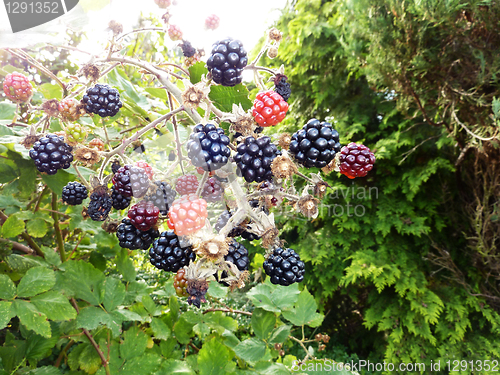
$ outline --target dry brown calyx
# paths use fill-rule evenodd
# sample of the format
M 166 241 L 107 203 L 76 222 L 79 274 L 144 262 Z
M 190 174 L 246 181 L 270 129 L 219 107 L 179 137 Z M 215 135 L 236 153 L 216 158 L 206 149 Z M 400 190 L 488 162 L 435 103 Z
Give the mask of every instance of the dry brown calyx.
M 182 95 L 182 101 L 184 106 L 194 110 L 195 109 L 201 106 L 205 110 L 207 106 L 204 101 L 209 93 L 209 88 L 200 82 L 199 84 L 189 86 Z
M 250 275 L 249 271 L 242 271 L 244 272 L 240 272 L 239 277 L 234 279 L 234 280 L 229 281 L 229 287 L 231 292 L 235 290 L 236 288 L 240 289 L 244 287 L 245 287 L 246 284 L 245 284 L 248 279 Z
M 245 137 L 254 134 L 256 129 L 257 129 L 258 125 L 255 121 L 252 115 L 246 113 L 243 115 L 236 118 L 235 122 L 231 125 L 230 130 L 233 132 L 241 133 Z
M 278 55 L 278 48 L 276 47 L 270 47 L 267 52 L 267 56 L 271 59 L 273 59 L 277 57 Z
M 276 157 L 271 164 L 271 168 L 273 175 L 277 178 L 281 179 L 285 179 L 290 177 L 299 170 L 292 161 L 291 159 L 286 156 L 282 155 Z
M 207 260 L 211 261 L 215 261 L 223 259 L 225 255 L 227 255 L 229 248 L 228 244 L 225 238 L 221 236 L 216 236 L 208 240 L 201 242 L 195 249 L 198 255 L 204 256 Z
M 98 151 L 95 149 L 83 146 L 79 148 L 78 148 L 74 151 L 74 155 L 75 159 L 81 162 L 84 166 L 89 167 L 99 162 L 101 157 Z
M 46 114 L 47 113 L 50 116 L 55 117 L 59 116 L 58 104 L 59 104 L 58 100 L 56 99 L 52 99 L 47 101 L 46 101 L 42 104 L 42 108 Z
M 282 39 L 282 33 L 276 28 L 274 27 L 269 30 L 268 37 L 270 41 L 274 41 L 279 43 Z
M 115 36 L 123 32 L 123 25 L 120 23 L 114 20 L 111 20 L 108 25 L 108 26 L 111 30 Z
M 94 82 L 98 80 L 100 75 L 100 71 L 98 67 L 92 64 L 87 64 L 82 68 L 82 72 L 86 78 Z
M 321 199 L 322 198 L 326 195 L 327 190 L 329 186 L 326 182 L 322 181 L 319 182 L 318 181 L 314 187 L 314 195 L 315 195 Z
M 112 220 L 108 221 L 105 221 L 101 226 L 102 229 L 109 233 L 114 233 L 118 230 L 117 229 L 121 222 L 117 220 Z
M 27 149 L 31 149 L 35 142 L 36 142 L 41 138 L 34 134 L 29 134 L 21 141 L 21 145 L 22 145 Z
M 271 227 L 266 229 L 262 235 L 262 246 L 265 248 L 270 248 L 275 245 L 278 238 L 279 232 L 276 227 Z
M 319 200 L 311 195 L 306 195 L 302 197 L 301 197 L 297 203 L 296 204 L 296 208 L 298 212 L 309 218 L 316 218 L 318 215 L 318 208 Z
M 338 172 L 340 171 L 338 166 L 339 162 L 340 152 L 336 153 L 335 158 L 326 166 L 320 169 L 324 172 L 322 173 L 328 174 L 332 172 L 332 171 L 336 171 Z
M 278 145 L 283 149 L 288 150 L 291 142 L 291 134 L 285 132 L 281 134 L 280 135 L 278 139 Z

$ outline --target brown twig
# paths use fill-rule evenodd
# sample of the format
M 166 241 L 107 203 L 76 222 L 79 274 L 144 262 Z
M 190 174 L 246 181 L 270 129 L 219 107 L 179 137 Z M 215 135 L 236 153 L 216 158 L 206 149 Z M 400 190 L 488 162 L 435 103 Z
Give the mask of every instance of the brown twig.
M 59 214 L 57 210 L 58 207 L 57 202 L 57 194 L 53 193 L 52 194 L 52 211 L 51 209 L 53 219 L 54 221 L 54 228 L 58 245 L 58 249 L 60 256 L 61 261 L 63 264 L 66 260 L 66 257 L 62 235 L 62 233 L 60 229 L 59 220 Z
M 6 239 L 0 238 L 0 242 L 3 242 L 12 244 L 12 247 L 13 249 L 21 251 L 30 255 L 33 255 L 34 253 L 33 249 L 30 248 L 24 245 L 17 242 Z
M 69 341 L 69 342 L 63 349 L 60 353 L 54 365 L 54 367 L 58 368 L 60 366 L 61 362 L 67 351 L 75 342 L 72 340 Z

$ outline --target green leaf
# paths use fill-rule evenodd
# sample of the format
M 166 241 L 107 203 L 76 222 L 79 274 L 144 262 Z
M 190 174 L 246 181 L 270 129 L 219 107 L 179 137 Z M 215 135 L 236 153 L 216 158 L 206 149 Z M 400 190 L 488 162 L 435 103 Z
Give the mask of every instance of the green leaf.
M 64 170 L 59 170 L 55 175 L 51 175 L 43 174 L 42 177 L 43 182 L 56 194 L 60 195 L 64 186 L 66 186 L 68 182 L 75 180 L 75 176 L 71 174 Z
M 22 233 L 23 233 L 25 228 L 25 224 L 23 220 L 18 217 L 14 214 L 14 215 L 9 216 L 7 220 L 3 223 L 2 228 L 2 236 L 5 238 L 9 238 L 16 237 Z
M 13 317 L 16 315 L 12 310 L 11 308 L 12 304 L 11 302 L 1 301 L 0 302 L 0 330 L 1 330 L 7 326 L 11 319 Z
M 133 264 L 132 260 L 131 260 L 127 250 L 122 248 L 116 258 L 116 262 L 118 270 L 123 276 L 124 280 L 130 282 L 135 281 L 137 273 Z
M 300 292 L 296 283 L 286 287 L 273 285 L 269 283 L 263 283 L 265 284 L 260 284 L 251 289 L 246 295 L 251 299 L 255 306 L 271 312 L 280 312 L 285 309 L 292 307 L 297 300 Z
M 79 362 L 79 358 L 81 354 L 89 344 L 85 343 L 83 344 L 77 345 L 76 347 L 74 346 L 68 356 L 68 365 L 70 369 L 74 371 L 78 370 L 79 366 L 80 366 Z
M 201 81 L 202 74 L 207 75 L 208 71 L 204 62 L 200 61 L 189 67 L 190 76 L 190 80 L 192 84 L 195 84 Z
M 12 254 L 5 258 L 5 261 L 9 267 L 13 270 L 20 273 L 24 273 L 33 267 L 37 267 L 43 265 L 39 258 L 28 256 L 24 256 L 16 254 Z
M 16 167 L 15 169 L 14 166 L 7 163 L 1 163 L 0 166 L 0 183 L 7 183 L 12 181 L 18 177 L 20 175 L 19 174 Z
M 260 362 L 255 365 L 255 370 L 257 371 L 259 375 L 290 375 L 291 373 L 286 366 L 280 363 Z
M 216 330 L 219 334 L 223 334 L 227 330 L 232 332 L 237 330 L 238 324 L 236 320 L 226 315 L 221 312 L 211 312 L 211 313 L 204 315 L 203 318 L 205 322 L 211 329 Z
M 271 344 L 280 343 L 284 343 L 287 338 L 289 337 L 292 326 L 286 325 L 282 325 L 278 327 L 272 332 L 269 342 Z
M 13 299 L 16 294 L 16 287 L 15 285 L 10 278 L 10 277 L 4 274 L 0 274 L 0 299 L 3 299 L 8 300 Z
M 232 360 L 232 356 L 226 346 L 216 339 L 215 338 L 205 343 L 198 353 L 198 366 L 200 375 L 217 375 L 229 373 L 234 370 L 236 365 Z
M 221 86 L 223 85 L 215 86 L 211 86 L 211 90 L 209 94 L 209 98 L 213 101 L 214 105 L 220 110 L 226 112 L 231 112 L 233 104 L 241 104 L 244 110 L 246 111 L 251 108 L 253 104 L 248 98 L 249 93 L 247 88 L 242 84 L 237 85 L 232 87 Z
M 72 307 L 70 303 L 66 297 L 60 293 L 55 291 L 50 291 L 31 298 L 31 302 L 36 306 L 38 310 L 45 314 L 50 320 L 57 321 L 63 321 L 77 318 L 76 317 L 76 310 Z
M 49 290 L 55 285 L 56 280 L 54 271 L 45 267 L 35 267 L 28 270 L 26 274 L 21 280 L 18 286 L 17 291 L 18 296 L 23 297 L 31 297 Z
M 107 311 L 110 312 L 115 309 L 122 304 L 126 294 L 126 290 L 124 285 L 119 279 L 112 277 L 107 277 L 105 283 L 105 290 L 103 304 Z
M 53 349 L 59 340 L 59 336 L 54 332 L 51 338 L 45 338 L 39 335 L 32 333 L 29 334 L 26 341 L 26 348 L 25 355 L 26 359 L 32 361 L 37 360 L 41 360 L 51 354 L 50 353 L 51 349 Z
M 27 373 L 29 375 L 61 375 L 61 371 L 57 368 L 52 366 L 44 366 L 32 370 Z
M 61 100 L 63 96 L 63 91 L 60 85 L 56 84 L 55 84 L 46 83 L 41 85 L 37 86 L 37 90 L 42 93 L 46 100 L 47 99 L 56 99 Z
M 141 94 L 136 90 L 136 86 L 132 83 L 130 79 L 122 69 L 113 69 L 107 76 L 110 83 L 117 87 L 122 91 L 120 94 L 131 99 L 131 101 L 145 110 L 150 110 L 150 105 L 146 97 Z
M 127 331 L 123 335 L 124 339 L 120 346 L 120 357 L 126 360 L 143 355 L 147 347 L 148 341 L 148 337 L 140 328 L 133 326 Z
M 191 323 L 186 320 L 184 316 L 181 316 L 179 320 L 175 323 L 174 328 L 173 330 L 177 339 L 181 344 L 185 344 L 189 343 L 190 340 L 193 335 L 193 334 L 192 330 L 195 324 Z
M 166 90 L 165 89 L 157 88 L 145 88 L 145 91 L 149 93 L 153 96 L 161 99 L 165 101 L 168 101 L 168 95 Z
M 47 247 L 42 245 L 41 248 L 44 255 L 44 259 L 51 265 L 55 266 L 59 266 L 61 263 L 59 253 L 52 248 Z
M 265 354 L 266 348 L 266 344 L 261 340 L 255 338 L 251 338 L 243 341 L 237 345 L 234 349 L 235 354 L 242 359 L 248 362 L 254 363 L 260 360 Z
M 186 362 L 174 359 L 169 359 L 164 362 L 161 369 L 156 375 L 168 375 L 172 374 L 185 375 L 194 375 L 195 373 L 189 366 Z
M 228 291 L 228 287 L 224 287 L 216 281 L 210 281 L 209 286 L 207 293 L 211 296 L 215 298 L 220 299 L 226 297 Z
M 95 349 L 92 345 L 86 345 L 82 351 L 78 359 L 79 364 L 81 369 L 90 374 L 94 374 L 101 366 L 102 362 L 99 355 Z
M 89 306 L 81 309 L 77 317 L 76 322 L 78 328 L 84 328 L 88 330 L 92 330 L 98 328 L 99 324 L 107 320 L 107 315 L 108 315 L 105 311 L 98 307 L 94 306 Z
M 3 120 L 8 120 L 10 124 L 16 112 L 17 105 L 13 103 L 1 102 L 0 103 L 0 119 Z M 9 134 L 13 134 L 11 129 L 8 129 L 12 132 Z M 5 135 L 3 134 L 0 133 L 1 135 Z
M 304 289 L 300 294 L 298 299 L 293 308 L 294 309 L 288 310 L 283 312 L 283 317 L 288 320 L 293 324 L 297 326 L 308 325 L 312 327 L 317 327 L 322 323 L 324 316 L 316 312 L 317 308 L 317 304 L 313 297 L 305 287 Z
M 256 336 L 261 339 L 265 340 L 268 338 L 276 323 L 276 315 L 272 312 L 267 311 L 260 308 L 256 308 L 252 313 L 251 322 L 252 328 Z
M 104 300 L 104 287 L 105 277 L 103 273 L 95 268 L 89 263 L 82 261 L 69 261 L 64 263 L 65 267 L 64 278 L 64 287 L 68 288 L 75 297 L 82 299 L 94 305 L 98 305 Z
M 161 319 L 157 318 L 152 318 L 151 325 L 151 327 L 155 336 L 155 338 L 163 340 L 167 340 L 171 337 L 171 333 L 170 329 Z
M 40 218 L 35 218 L 37 219 L 30 220 L 27 222 L 26 229 L 29 235 L 36 238 L 40 238 L 45 236 L 48 231 L 48 226 L 46 221 Z
M 13 304 L 13 308 L 16 314 L 19 318 L 22 324 L 27 328 L 44 337 L 51 337 L 51 328 L 46 316 L 46 315 L 37 310 L 34 304 L 26 301 L 20 300 L 15 300 Z
M 154 353 L 147 353 L 139 357 L 135 357 L 130 360 L 126 361 L 118 375 L 149 375 L 156 374 L 156 372 L 160 366 L 162 359 L 160 356 Z

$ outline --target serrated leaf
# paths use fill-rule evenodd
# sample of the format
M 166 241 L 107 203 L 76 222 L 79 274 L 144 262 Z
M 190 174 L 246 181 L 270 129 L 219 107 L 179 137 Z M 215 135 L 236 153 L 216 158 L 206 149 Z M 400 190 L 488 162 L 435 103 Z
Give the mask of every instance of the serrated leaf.
M 41 85 L 37 86 L 37 90 L 46 98 L 44 99 L 56 99 L 61 100 L 63 96 L 63 91 L 61 87 L 57 84 L 46 83 Z
M 39 311 L 37 309 L 32 303 L 22 300 L 15 300 L 12 306 L 16 314 L 19 318 L 22 324 L 27 328 L 44 337 L 51 337 L 51 328 L 46 316 Z
M 82 299 L 94 305 L 98 305 L 104 300 L 104 287 L 105 277 L 103 273 L 95 268 L 89 263 L 81 261 L 69 261 L 65 263 L 65 271 L 63 277 L 65 282 L 64 287 L 69 289 L 75 297 Z
M 17 105 L 13 103 L 1 102 L 0 105 L 0 119 L 3 120 L 9 120 L 9 123 L 11 123 L 13 118 L 14 118 L 15 112 L 16 114 Z M 10 129 L 12 133 L 12 131 L 10 128 L 9 131 Z
M 191 323 L 186 320 L 184 316 L 181 316 L 177 322 L 175 323 L 173 331 L 178 341 L 182 344 L 187 344 L 190 340 L 190 339 L 193 335 L 193 334 L 192 330 L 195 324 Z
M 67 298 L 59 292 L 54 291 L 50 291 L 31 298 L 31 302 L 36 306 L 38 310 L 45 314 L 50 320 L 57 321 L 62 321 L 66 320 L 75 319 L 77 314 L 75 309 L 71 305 Z
M 48 230 L 48 226 L 46 221 L 40 218 L 36 218 L 36 219 L 29 220 L 26 225 L 26 229 L 29 235 L 36 238 L 40 238 L 45 236 Z
M 114 313 L 119 314 L 123 317 L 123 321 L 143 321 L 143 318 L 138 314 L 132 311 L 124 309 L 120 309 L 122 310 L 118 310 L 114 311 Z
M 211 329 L 216 330 L 219 334 L 223 334 L 226 330 L 231 331 L 236 331 L 238 327 L 238 324 L 236 320 L 226 315 L 221 312 L 212 312 L 214 313 L 206 314 L 203 317 L 204 321 Z
M 213 339 L 204 343 L 201 349 L 198 353 L 198 366 L 200 375 L 217 375 L 229 373 L 234 370 L 236 365 L 232 360 L 232 356 L 230 353 L 228 348 L 216 339 Z
M 293 309 L 284 311 L 282 316 L 293 324 L 297 326 L 308 325 L 312 327 L 317 327 L 322 323 L 324 316 L 316 312 L 317 308 L 317 304 L 313 297 L 306 288 L 300 293 L 300 294 L 298 299 L 293 308 Z
M 25 228 L 25 224 L 23 220 L 18 217 L 14 214 L 14 215 L 9 216 L 7 220 L 3 223 L 2 228 L 2 237 L 7 238 L 17 237 L 19 235 L 24 232 Z
M 252 288 L 246 295 L 251 299 L 255 306 L 271 312 L 280 312 L 285 309 L 292 307 L 297 300 L 300 292 L 296 283 L 286 287 L 273 285 L 272 284 L 264 283 L 265 284 L 260 284 Z
M 271 344 L 280 343 L 284 343 L 287 338 L 289 337 L 292 326 L 286 325 L 282 325 L 278 327 L 272 332 L 269 342 Z
M 0 302 L 0 330 L 1 330 L 7 326 L 13 316 L 17 315 L 13 312 L 11 308 L 12 304 L 11 302 L 1 301 Z
M 62 373 L 61 372 L 58 368 L 51 366 L 44 366 L 32 370 L 27 373 L 29 375 L 59 375 Z
M 220 299 L 226 297 L 228 291 L 228 287 L 224 287 L 216 281 L 211 280 L 209 284 L 209 288 L 207 292 L 208 294 L 209 295 L 215 298 Z
M 272 312 L 267 311 L 260 308 L 256 308 L 252 314 L 251 321 L 251 325 L 254 332 L 257 337 L 261 339 L 266 340 L 269 336 L 273 329 L 276 323 L 276 315 Z
M 80 311 L 77 317 L 76 322 L 78 327 L 83 328 L 90 330 L 97 328 L 101 324 L 105 325 L 112 330 L 114 336 L 119 335 L 124 316 L 117 311 L 111 312 L 113 313 L 108 313 L 102 309 L 94 306 L 90 306 L 80 310 Z
M 117 267 L 119 271 L 123 276 L 124 280 L 130 282 L 135 281 L 136 277 L 136 271 L 132 261 L 130 258 L 126 249 L 121 249 L 118 255 L 115 260 L 116 260 Z
M 35 267 L 28 270 L 26 274 L 21 280 L 18 286 L 17 291 L 18 296 L 23 297 L 31 297 L 49 290 L 55 285 L 56 280 L 54 271 L 48 268 L 44 267 Z
M 79 358 L 84 349 L 90 344 L 84 343 L 84 344 L 80 344 L 76 346 L 74 346 L 68 356 L 68 365 L 72 371 L 77 371 L 80 365 L 79 362 Z
M 120 346 L 120 355 L 122 359 L 128 360 L 143 355 L 147 347 L 148 341 L 148 336 L 141 330 L 137 327 L 134 326 L 127 331 L 123 335 L 124 339 Z
M 265 354 L 266 348 L 266 344 L 261 340 L 255 338 L 251 338 L 243 341 L 238 344 L 234 349 L 235 354 L 242 359 L 250 363 L 254 363 L 260 360 Z
M 56 194 L 60 195 L 64 186 L 66 186 L 68 182 L 75 180 L 75 176 L 71 174 L 64 170 L 59 170 L 55 175 L 51 175 L 43 174 L 42 177 L 43 182 Z
M 8 300 L 13 299 L 16 294 L 16 287 L 12 280 L 11 281 L 10 277 L 4 274 L 0 274 L 0 299 L 3 299 Z
M 171 333 L 170 329 L 161 319 L 157 318 L 152 318 L 151 325 L 151 327 L 156 338 L 163 340 L 167 340 L 171 337 Z
M 156 375 L 168 375 L 172 374 L 185 375 L 194 375 L 195 373 L 189 366 L 186 362 L 174 359 L 169 359 L 164 362 L 161 369 Z
M 190 80 L 192 84 L 195 84 L 201 81 L 201 79 L 202 75 L 206 75 L 208 74 L 208 70 L 205 63 L 201 61 L 200 61 L 189 67 L 190 76 Z
M 58 252 L 51 248 L 45 246 L 41 246 L 42 251 L 44 255 L 44 259 L 51 265 L 55 266 L 59 266 L 61 263 L 60 257 Z
M 157 88 L 145 88 L 145 91 L 149 93 L 153 96 L 161 99 L 165 101 L 168 101 L 168 95 L 166 90 L 165 89 Z
M 106 310 L 110 312 L 114 310 L 123 303 L 126 294 L 126 290 L 124 285 L 119 279 L 112 277 L 107 277 L 105 283 L 104 291 L 105 290 L 103 303 Z
M 51 349 L 55 347 L 59 339 L 58 335 L 54 333 L 51 338 L 45 338 L 37 334 L 31 333 L 27 338 L 26 342 L 26 346 L 25 355 L 26 359 L 33 361 L 36 360 L 40 360 L 46 357 L 49 353 Z
M 12 181 L 18 177 L 19 175 L 17 168 L 13 167 L 15 166 L 7 163 L 1 163 L 0 166 L 0 183 L 7 183 Z
M 24 273 L 33 267 L 37 267 L 42 265 L 42 261 L 38 260 L 41 258 L 37 258 L 29 256 L 23 256 L 16 254 L 12 254 L 5 258 L 7 265 L 13 270 L 20 273 Z
M 210 99 L 219 110 L 226 112 L 231 112 L 234 104 L 239 105 L 240 103 L 245 111 L 252 107 L 252 102 L 248 98 L 249 93 L 247 88 L 243 84 L 239 84 L 232 87 L 228 87 L 220 85 L 216 86 L 211 86 L 211 90 L 209 94 Z
M 78 359 L 79 364 L 81 369 L 90 374 L 94 374 L 101 366 L 102 362 L 99 355 L 95 349 L 92 345 L 86 345 L 82 351 Z
M 135 357 L 130 360 L 126 361 L 119 373 L 121 375 L 150 375 L 155 374 L 156 370 L 159 368 L 162 361 L 161 357 L 155 353 L 147 353 L 139 357 Z

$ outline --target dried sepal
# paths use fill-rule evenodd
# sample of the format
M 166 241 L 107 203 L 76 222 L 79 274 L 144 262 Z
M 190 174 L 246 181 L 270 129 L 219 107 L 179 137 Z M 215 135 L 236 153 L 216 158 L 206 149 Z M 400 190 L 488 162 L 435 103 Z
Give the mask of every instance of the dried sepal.
M 289 146 L 291 142 L 291 134 L 286 132 L 282 133 L 281 133 L 278 138 L 278 144 L 282 149 L 287 150 L 289 149 Z
M 340 153 L 338 153 L 334 156 L 336 157 L 326 166 L 320 169 L 324 172 L 322 173 L 328 174 L 332 172 L 333 171 L 340 172 L 339 165 L 339 161 Z
M 277 178 L 281 179 L 285 179 L 290 177 L 299 170 L 298 169 L 291 159 L 288 156 L 282 155 L 275 157 L 271 165 L 272 174 Z
M 87 79 L 91 80 L 90 81 L 94 82 L 98 80 L 100 75 L 100 71 L 98 67 L 96 65 L 92 64 L 88 64 L 83 67 L 81 71 Z
M 268 33 L 268 37 L 270 41 L 274 41 L 279 43 L 282 39 L 282 32 L 281 32 L 275 27 L 274 27 L 270 29 Z
M 57 99 L 46 100 L 42 105 L 42 108 L 47 115 L 54 117 L 58 117 L 59 115 L 58 105 L 59 103 Z
M 37 136 L 33 127 L 30 128 L 30 133 L 27 135 L 25 137 L 21 142 L 21 146 L 22 145 L 27 149 L 31 149 L 35 142 L 37 142 L 40 138 L 41 137 Z
M 193 110 L 199 107 L 207 111 L 207 106 L 206 99 L 210 91 L 210 87 L 206 85 L 202 82 L 193 85 L 185 79 L 186 90 L 182 93 L 182 101 L 184 106 Z
M 101 157 L 98 151 L 92 148 L 88 148 L 88 147 L 83 146 L 78 148 L 74 151 L 74 155 L 75 159 L 76 160 L 80 161 L 84 166 L 89 167 L 90 167 L 96 164 L 100 161 Z
M 120 225 L 121 221 L 117 220 L 106 220 L 101 226 L 101 228 L 105 230 L 108 233 L 114 233 L 116 232 L 119 225 Z
M 262 246 L 265 248 L 270 248 L 276 245 L 277 244 L 279 232 L 276 227 L 270 227 L 266 229 L 262 235 Z
M 114 20 L 111 20 L 108 25 L 108 26 L 115 36 L 123 32 L 123 25 L 120 23 Z
M 318 206 L 320 201 L 316 198 L 315 198 L 311 195 L 304 195 L 306 196 L 302 196 L 296 204 L 296 208 L 298 212 L 309 218 L 316 218 L 318 215 Z
M 224 258 L 224 256 L 228 254 L 229 246 L 227 240 L 223 236 L 219 235 L 215 236 L 196 245 L 195 250 L 199 256 L 204 256 L 207 260 L 212 261 L 216 261 Z

